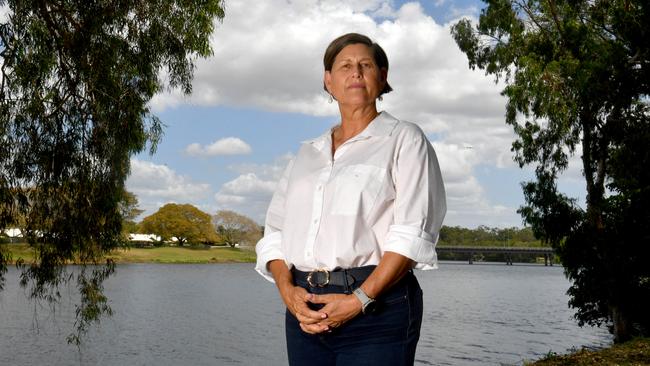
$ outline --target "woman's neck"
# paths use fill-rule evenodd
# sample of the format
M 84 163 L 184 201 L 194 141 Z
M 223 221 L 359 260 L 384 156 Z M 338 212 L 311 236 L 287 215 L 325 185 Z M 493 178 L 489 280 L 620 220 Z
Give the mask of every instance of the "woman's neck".
M 359 108 L 347 108 L 343 106 L 339 106 L 341 117 L 341 124 L 337 129 L 337 139 L 344 141 L 356 135 L 365 129 L 372 120 L 374 120 L 378 114 L 375 103 Z
M 336 149 L 346 141 L 355 136 L 365 129 L 376 117 L 378 113 L 376 109 L 376 105 L 373 103 L 372 105 L 361 107 L 363 108 L 346 108 L 340 104 L 341 124 L 332 131 L 332 149 L 331 153 L 333 158 Z

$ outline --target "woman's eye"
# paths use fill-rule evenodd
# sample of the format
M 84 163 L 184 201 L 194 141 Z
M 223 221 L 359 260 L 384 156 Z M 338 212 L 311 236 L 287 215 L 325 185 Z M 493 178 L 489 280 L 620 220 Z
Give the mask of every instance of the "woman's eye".
M 343 66 L 342 64 L 342 69 L 348 69 L 352 66 L 348 64 L 344 64 Z

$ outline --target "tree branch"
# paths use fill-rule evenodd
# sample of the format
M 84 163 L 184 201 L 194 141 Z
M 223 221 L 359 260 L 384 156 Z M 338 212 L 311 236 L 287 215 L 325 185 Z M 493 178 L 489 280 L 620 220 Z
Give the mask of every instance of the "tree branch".
M 537 20 L 532 12 L 532 10 L 526 5 L 522 3 L 516 1 L 512 4 L 518 5 L 520 9 L 524 11 L 527 14 L 529 18 L 540 30 L 548 33 L 548 31 L 543 27 L 541 25 Z
M 558 18 L 556 5 L 554 0 L 548 0 L 550 11 L 553 19 L 555 23 L 559 34 L 562 39 L 563 32 Z

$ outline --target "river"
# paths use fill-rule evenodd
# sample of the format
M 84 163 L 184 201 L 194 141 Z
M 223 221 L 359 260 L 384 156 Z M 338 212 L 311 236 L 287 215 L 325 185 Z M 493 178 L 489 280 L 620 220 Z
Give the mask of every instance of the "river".
M 18 286 L 17 269 L 9 269 L 5 290 L 0 292 L 0 365 L 258 365 L 263 366 L 286 365 L 286 356 L 283 323 L 284 308 L 274 286 L 255 273 L 251 264 L 165 265 L 161 264 L 117 265 L 117 272 L 106 281 L 106 289 L 114 314 L 91 329 L 80 349 L 66 343 L 66 336 L 73 330 L 75 291 L 73 287 L 63 287 L 62 299 L 53 312 L 46 303 L 38 304 L 27 299 L 24 290 Z M 422 332 L 416 357 L 416 365 L 521 365 L 524 360 L 538 359 L 549 352 L 565 353 L 572 348 L 606 346 L 610 338 L 605 329 L 577 326 L 567 305 L 568 298 L 565 293 L 569 285 L 559 266 L 547 267 L 536 265 L 474 264 L 442 262 L 438 271 L 415 271 L 424 292 L 424 314 Z

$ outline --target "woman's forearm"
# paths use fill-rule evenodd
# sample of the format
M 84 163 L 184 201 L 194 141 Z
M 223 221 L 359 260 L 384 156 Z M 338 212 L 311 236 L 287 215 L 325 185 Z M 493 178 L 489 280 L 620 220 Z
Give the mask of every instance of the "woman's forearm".
M 413 261 L 410 259 L 394 252 L 385 252 L 380 262 L 376 268 L 372 273 L 365 281 L 360 288 L 371 298 L 377 298 L 378 296 L 400 280 L 413 266 Z
M 281 295 L 284 299 L 286 292 L 289 288 L 293 287 L 293 278 L 291 273 L 284 261 L 285 260 L 273 260 L 269 261 L 267 265 L 273 277 L 277 287 Z

